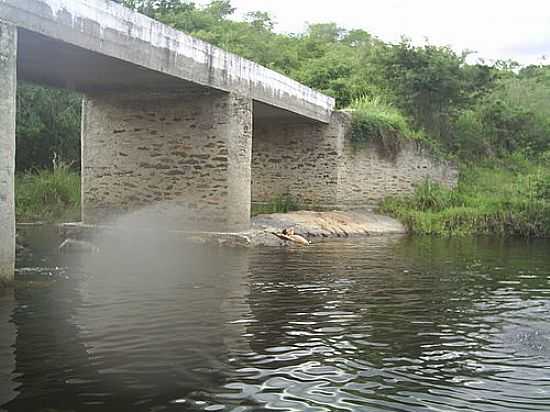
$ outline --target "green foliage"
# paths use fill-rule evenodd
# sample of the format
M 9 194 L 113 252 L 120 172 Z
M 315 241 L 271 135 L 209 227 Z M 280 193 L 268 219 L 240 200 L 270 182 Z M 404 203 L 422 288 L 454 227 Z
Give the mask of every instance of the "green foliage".
M 471 110 L 463 111 L 455 122 L 453 131 L 455 138 L 450 149 L 464 159 L 495 157 L 502 157 L 518 151 L 535 154 L 550 148 L 550 121 L 547 117 L 534 112 L 523 105 L 514 105 L 508 100 L 502 100 L 493 95 L 489 95 Z
M 263 214 L 280 213 L 288 213 L 288 212 L 300 210 L 300 206 L 298 202 L 288 194 L 284 194 L 286 195 L 277 196 L 272 199 L 267 203 L 255 204 L 252 205 L 252 216 Z
M 413 138 L 414 134 L 410 128 L 405 117 L 394 107 L 378 98 L 368 98 L 367 96 L 354 100 L 351 106 L 352 114 L 352 142 L 359 144 L 371 142 L 375 143 L 387 157 L 394 158 L 399 153 L 402 140 Z
M 16 214 L 18 221 L 58 221 L 66 219 L 79 219 L 80 213 L 80 176 L 66 165 L 62 164 L 52 170 L 40 170 L 36 172 L 26 172 L 15 176 Z
M 414 233 L 448 236 L 453 235 L 491 234 L 533 237 L 550 237 L 550 170 L 547 164 L 536 162 L 519 155 L 515 155 L 498 162 L 487 162 L 481 166 L 463 165 L 459 185 L 453 191 L 431 182 L 426 182 L 418 187 L 413 196 L 402 198 L 387 198 L 381 206 L 381 212 L 389 213 L 400 219 Z
M 76 168 L 80 167 L 80 131 L 81 99 L 78 94 L 22 83 L 19 87 L 17 95 L 16 170 L 22 171 L 34 168 L 52 168 L 52 158 L 56 155 L 58 160 L 68 162 Z
M 417 131 L 412 129 L 409 124 L 409 120 L 396 108 L 379 97 L 371 98 L 364 96 L 353 101 L 349 109 L 352 114 L 352 142 L 357 145 L 372 143 L 381 155 L 394 161 L 401 149 L 401 144 L 405 141 L 414 141 L 430 149 L 433 154 L 441 155 L 440 150 L 434 142 L 429 140 L 423 131 Z
M 466 53 L 459 55 L 448 47 L 441 47 L 427 44 L 422 47 L 415 47 L 408 39 L 403 39 L 401 43 L 377 48 L 371 58 L 370 64 L 371 78 L 383 94 L 388 95 L 395 104 L 412 118 L 416 127 L 424 129 L 435 137 L 444 141 L 450 138 L 449 130 L 451 121 L 459 110 L 467 106 L 491 81 L 490 69 L 486 67 L 465 65 Z
M 440 211 L 450 207 L 457 206 L 463 203 L 461 197 L 457 192 L 449 190 L 440 185 L 427 180 L 425 183 L 418 186 L 414 194 L 412 201 L 420 211 Z

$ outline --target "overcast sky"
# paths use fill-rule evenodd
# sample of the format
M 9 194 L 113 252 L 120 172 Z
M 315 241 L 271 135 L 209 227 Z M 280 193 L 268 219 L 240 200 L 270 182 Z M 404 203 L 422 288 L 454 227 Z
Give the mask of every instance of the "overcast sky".
M 232 0 L 233 6 L 237 8 L 237 15 L 242 16 L 247 12 L 256 10 L 269 12 L 277 23 L 277 30 L 283 32 L 303 32 L 307 23 L 334 22 L 348 29 L 361 28 L 386 41 L 397 42 L 402 34 L 410 37 L 417 43 L 423 43 L 426 37 L 432 43 L 451 46 L 458 51 L 466 49 L 478 52 L 477 56 L 489 60 L 510 58 L 524 64 L 541 63 L 544 55 L 549 56 L 549 60 L 543 63 L 550 63 L 550 0 Z M 197 3 L 208 3 L 208 0 L 198 0 Z

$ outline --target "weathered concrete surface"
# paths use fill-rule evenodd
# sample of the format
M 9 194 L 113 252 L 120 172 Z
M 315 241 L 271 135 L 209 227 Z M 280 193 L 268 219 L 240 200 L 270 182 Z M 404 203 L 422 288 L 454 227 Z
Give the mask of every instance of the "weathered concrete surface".
M 197 90 L 183 95 L 113 95 L 109 94 L 90 96 L 84 101 L 82 136 L 82 216 L 85 223 L 105 222 L 110 218 L 143 208 L 144 215 L 135 219 L 142 224 L 148 221 L 147 212 L 155 224 L 173 229 L 189 229 L 197 227 L 203 230 L 247 230 L 250 222 L 250 196 L 252 128 L 252 101 L 247 98 L 221 92 Z
M 14 274 L 15 248 L 15 222 L 14 189 L 15 145 L 16 93 L 16 86 L 17 32 L 14 26 L 0 21 L 0 285 L 12 282 Z
M 270 202 L 274 197 L 288 195 L 301 205 L 327 209 L 338 207 L 338 189 L 340 168 L 344 138 L 347 124 L 345 114 L 334 112 L 328 125 L 316 123 L 256 122 L 254 126 L 254 133 L 252 155 L 252 201 L 256 203 Z
M 266 105 L 261 108 L 274 110 L 283 118 L 294 113 L 318 121 L 327 123 L 334 106 L 334 100 L 278 73 L 173 29 L 111 1 L 103 0 L 0 0 L 0 18 L 20 27 L 20 50 L 19 71 L 23 79 L 84 91 L 143 89 L 147 87 L 153 90 L 184 90 L 192 83 L 229 92 L 235 92 Z

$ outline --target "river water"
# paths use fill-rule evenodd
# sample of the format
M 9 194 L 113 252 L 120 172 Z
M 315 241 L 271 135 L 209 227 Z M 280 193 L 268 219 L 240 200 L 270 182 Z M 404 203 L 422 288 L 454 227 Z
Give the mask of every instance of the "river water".
M 32 252 L 19 257 L 16 290 L 0 293 L 0 409 L 12 412 L 51 411 L 458 411 L 550 411 L 550 241 L 378 237 L 355 241 L 324 241 L 305 248 L 224 249 L 194 246 L 159 238 L 112 240 L 103 242 L 100 253 L 60 255 L 56 249 L 57 239 L 42 232 L 32 238 Z

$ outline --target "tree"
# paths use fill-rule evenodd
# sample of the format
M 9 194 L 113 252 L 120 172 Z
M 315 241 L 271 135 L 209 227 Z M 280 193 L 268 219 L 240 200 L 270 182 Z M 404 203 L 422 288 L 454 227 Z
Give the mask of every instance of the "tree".
M 55 154 L 57 161 L 71 164 L 77 170 L 80 166 L 80 131 L 81 97 L 74 93 L 27 84 L 21 84 L 18 89 L 17 100 L 17 121 L 16 138 L 17 142 L 16 161 L 16 170 L 21 171 L 36 168 L 52 168 L 52 160 Z
M 427 44 L 421 47 L 414 47 L 409 39 L 403 39 L 399 44 L 378 47 L 372 56 L 370 79 L 378 86 L 380 93 L 389 96 L 390 100 L 408 114 L 414 121 L 416 127 L 422 128 L 438 139 L 445 140 L 451 138 L 450 128 L 453 120 L 463 109 L 474 102 L 482 88 L 490 88 L 491 77 L 489 69 L 466 65 L 465 61 L 468 53 L 457 54 L 450 47 Z

